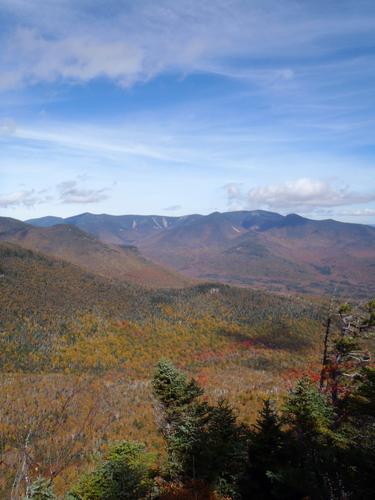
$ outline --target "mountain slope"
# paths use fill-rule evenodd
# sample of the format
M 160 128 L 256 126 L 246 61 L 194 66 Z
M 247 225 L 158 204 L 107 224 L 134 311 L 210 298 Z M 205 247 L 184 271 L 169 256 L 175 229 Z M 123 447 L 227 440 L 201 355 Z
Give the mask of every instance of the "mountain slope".
M 40 227 L 49 227 L 51 223 L 56 225 L 63 224 L 73 225 L 107 243 L 120 244 L 136 244 L 144 239 L 157 234 L 161 231 L 174 228 L 178 226 L 184 226 L 203 217 L 197 214 L 184 217 L 169 217 L 153 215 L 130 215 L 116 216 L 104 214 L 98 214 L 84 213 L 76 216 L 69 217 L 64 219 L 56 217 L 49 216 L 38 219 L 32 219 L 26 222 L 32 225 Z
M 167 265 L 188 276 L 203 279 L 211 279 L 230 283 L 260 287 L 275 291 L 296 291 L 310 293 L 332 293 L 334 289 L 345 295 L 369 296 L 375 292 L 375 229 L 369 226 L 344 223 L 331 220 L 314 221 L 294 214 L 286 216 L 261 210 L 220 213 L 215 212 L 206 216 L 192 215 L 181 217 L 141 216 L 131 215 L 119 216 L 83 214 L 64 220 L 89 232 L 103 241 L 137 245 L 143 255 L 162 265 Z
M 63 218 L 59 217 L 49 216 L 45 216 L 47 217 L 43 217 L 35 219 L 31 219 L 25 222 L 38 227 L 49 227 L 60 224 L 64 224 L 65 222 Z
M 77 314 L 93 311 L 111 318 L 113 314 L 135 315 L 141 302 L 140 296 L 147 298 L 147 292 L 131 285 L 115 282 L 87 272 L 81 268 L 70 263 L 41 254 L 9 242 L 0 242 L 0 300 L 1 310 L 0 327 L 8 322 L 22 322 L 26 318 L 30 318 L 34 322 L 44 324 L 54 324 L 63 318 L 67 319 Z
M 331 293 L 336 288 L 338 293 L 350 295 L 355 294 L 367 296 L 375 293 L 375 231 L 367 226 L 348 224 L 332 221 L 315 221 L 292 215 L 284 217 L 267 215 L 258 212 L 253 213 L 211 214 L 202 220 L 192 223 L 185 229 L 178 228 L 163 232 L 139 243 L 140 250 L 147 256 L 161 263 L 168 261 L 171 266 L 180 271 L 192 276 L 266 288 L 270 290 L 285 291 L 320 292 Z
M 147 260 L 139 254 L 135 248 L 122 246 L 105 244 L 94 237 L 82 231 L 77 227 L 64 224 L 50 227 L 35 227 L 12 219 L 0 218 L 0 240 L 16 243 L 21 246 L 51 256 L 57 257 L 77 265 L 95 274 L 105 277 L 152 287 L 176 287 L 185 286 L 188 280 L 173 271 L 166 269 Z

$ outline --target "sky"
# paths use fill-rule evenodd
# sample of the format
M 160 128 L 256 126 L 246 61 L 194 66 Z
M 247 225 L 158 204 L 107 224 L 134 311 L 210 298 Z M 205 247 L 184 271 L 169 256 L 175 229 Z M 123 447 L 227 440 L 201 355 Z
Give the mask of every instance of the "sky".
M 85 212 L 119 214 L 146 214 L 177 215 L 246 209 L 263 209 L 284 213 L 296 213 L 316 219 L 329 218 L 375 225 L 375 4 L 374 0 L 135 0 L 0 0 L 0 215 L 24 220 L 45 215 L 68 216 Z

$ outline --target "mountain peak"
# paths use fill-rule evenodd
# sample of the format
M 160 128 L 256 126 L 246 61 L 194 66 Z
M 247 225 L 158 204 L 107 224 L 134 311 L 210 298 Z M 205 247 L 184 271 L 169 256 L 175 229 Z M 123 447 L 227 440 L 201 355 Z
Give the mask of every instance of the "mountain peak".
M 330 293 L 333 285 L 352 294 L 354 289 L 361 293 L 369 293 L 375 282 L 373 262 L 375 258 L 375 229 L 369 226 L 325 220 L 319 221 L 306 218 L 294 213 L 284 215 L 263 210 L 245 210 L 225 212 L 214 211 L 208 215 L 167 216 L 149 215 L 130 215 L 116 216 L 85 213 L 65 219 L 59 219 L 57 224 L 69 224 L 85 232 L 79 233 L 65 229 L 51 231 L 56 240 L 62 241 L 64 233 L 71 242 L 75 239 L 80 241 L 80 260 L 85 254 L 85 245 L 93 238 L 92 245 L 106 244 L 108 250 L 97 250 L 101 256 L 114 255 L 109 248 L 115 245 L 126 245 L 129 256 L 136 257 L 128 248 L 136 246 L 143 256 L 191 277 L 265 288 L 281 292 L 296 290 L 312 293 Z M 30 222 L 36 225 L 50 225 L 51 221 L 47 218 Z M 17 233 L 17 221 L 11 224 Z M 19 234 L 26 238 L 24 229 Z M 95 261 L 97 266 L 101 265 L 100 261 Z

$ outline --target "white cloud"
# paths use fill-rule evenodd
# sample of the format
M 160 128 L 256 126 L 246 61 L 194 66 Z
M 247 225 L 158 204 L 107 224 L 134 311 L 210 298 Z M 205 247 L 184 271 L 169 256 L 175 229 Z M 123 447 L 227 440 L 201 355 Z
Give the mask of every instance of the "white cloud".
M 182 209 L 182 206 L 180 205 L 170 205 L 172 206 L 165 207 L 164 210 L 167 211 L 177 211 Z
M 118 127 L 98 127 L 88 126 L 78 127 L 73 124 L 69 127 L 57 128 L 53 123 L 49 123 L 44 129 L 30 129 L 18 128 L 15 139 L 30 141 L 35 141 L 35 143 L 48 144 L 52 146 L 61 147 L 65 150 L 81 150 L 91 153 L 109 155 L 127 155 L 144 157 L 159 160 L 171 160 L 176 157 L 175 151 L 170 147 L 163 146 L 163 142 L 159 135 L 154 138 L 147 136 L 147 140 L 137 138 L 131 139 L 132 133 L 132 126 L 126 130 L 118 131 Z
M 0 0 L 0 89 L 9 89 L 0 100 L 0 115 L 17 117 L 17 130 L 10 120 L 0 121 L 0 170 L 8 176 L 0 179 L 2 192 L 16 192 L 20 175 L 30 187 L 44 186 L 50 170 L 57 171 L 55 183 L 74 178 L 78 183 L 65 200 L 94 200 L 99 188 L 110 184 L 104 170 L 125 183 L 134 182 L 133 192 L 141 194 L 148 185 L 157 195 L 142 197 L 141 210 L 153 211 L 174 201 L 165 201 L 172 191 L 188 211 L 207 211 L 224 200 L 222 193 L 210 194 L 210 187 L 223 184 L 229 179 L 251 181 L 253 202 L 267 207 L 289 205 L 285 210 L 312 209 L 320 196 L 307 193 L 297 196 L 293 187 L 280 184 L 281 180 L 303 177 L 343 176 L 346 183 L 371 188 L 373 164 L 368 147 L 373 144 L 374 120 L 370 110 L 375 72 L 374 57 L 375 2 L 368 0 L 342 0 L 339 10 L 335 1 L 300 2 L 285 0 L 138 0 L 109 0 L 102 2 L 63 0 Z M 84 84 L 98 78 L 105 78 L 120 86 L 130 86 L 162 74 L 187 75 L 201 71 L 236 79 L 236 83 L 225 78 L 200 78 L 194 91 L 189 79 L 181 83 L 180 93 L 175 78 L 166 78 L 136 91 L 110 92 L 108 106 L 103 101 L 102 86 Z M 325 208 L 348 198 L 352 190 L 329 183 L 329 189 L 319 186 Z M 231 207 L 239 208 L 251 206 L 245 186 L 235 184 L 227 191 Z M 192 188 L 189 201 L 182 178 L 198 181 L 207 190 L 199 197 Z M 107 210 L 118 210 L 123 201 L 118 189 L 113 189 L 110 203 L 101 206 Z M 76 178 L 82 167 L 102 179 L 92 185 Z M 65 213 L 72 208 L 59 202 L 59 193 L 51 186 L 55 208 Z M 113 106 L 115 95 L 132 102 L 130 106 Z M 92 97 L 93 109 L 88 110 L 86 98 L 81 101 L 81 92 Z M 23 88 L 41 82 L 50 84 L 31 89 Z M 37 115 L 43 107 L 46 116 Z M 126 211 L 131 199 L 127 193 Z M 96 106 L 98 95 L 103 105 Z M 150 107 L 148 99 L 155 98 Z
M 27 2 L 3 0 L 2 7 L 18 29 L 6 31 L 1 40 L 2 44 L 0 87 L 11 88 L 19 84 L 29 84 L 65 79 L 78 82 L 104 77 L 126 86 L 149 79 L 163 72 L 176 70 L 183 73 L 198 71 L 221 72 L 226 75 L 259 79 L 259 73 L 251 64 L 246 72 L 236 72 L 232 57 L 243 57 L 314 55 L 330 51 L 322 41 L 327 37 L 339 36 L 341 44 L 345 45 L 345 36 L 365 35 L 375 28 L 374 16 L 360 14 L 350 3 L 340 11 L 335 10 L 333 14 L 327 6 L 317 16 L 312 6 L 272 0 L 253 1 L 239 0 L 202 0 L 198 2 L 163 0 L 144 0 L 137 2 L 109 2 L 105 10 L 94 4 L 90 12 L 84 3 L 69 1 L 51 3 L 38 0 Z M 276 78 L 287 81 L 294 78 L 294 69 L 275 63 L 275 67 L 263 68 L 261 72 L 266 80 Z M 367 10 L 372 9 L 369 2 Z
M 57 186 L 61 203 L 66 204 L 84 204 L 97 203 L 105 200 L 109 198 L 108 188 L 97 189 L 93 189 L 81 188 L 76 181 L 67 181 L 62 183 Z
M 39 193 L 34 190 L 23 190 L 5 194 L 0 194 L 0 208 L 10 208 L 20 206 L 28 207 L 29 208 L 39 204 L 48 202 L 50 199 L 50 197 L 44 195 L 40 191 Z
M 26 190 L 21 190 L 8 193 L 0 194 L 0 208 L 8 208 L 23 207 L 30 208 L 56 200 L 56 191 L 57 193 L 57 199 L 63 204 L 87 204 L 100 202 L 109 198 L 109 188 L 93 189 L 81 187 L 76 180 L 71 180 L 60 183 L 54 189 L 52 187 L 38 191 L 34 189 Z
M 0 136 L 3 135 L 10 135 L 16 132 L 16 123 L 13 119 L 7 118 L 0 120 Z
M 339 217 L 340 216 L 357 217 L 371 217 L 375 216 L 375 208 L 364 208 L 362 209 L 357 209 L 342 211 L 338 212 Z
M 229 205 L 233 202 L 237 202 L 239 200 L 243 199 L 242 188 L 243 185 L 240 183 L 231 182 L 222 187 L 226 190 L 226 193 Z
M 132 47 L 126 42 L 101 39 L 93 34 L 79 35 L 74 34 L 62 39 L 51 39 L 45 37 L 33 29 L 25 28 L 19 28 L 11 39 L 8 48 L 8 57 L 3 65 L 5 67 L 0 78 L 0 87 L 8 88 L 14 85 L 26 83 L 50 82 L 62 79 L 73 81 L 88 81 L 103 76 L 114 80 L 123 85 L 129 85 L 138 77 L 142 64 L 142 55 L 136 47 Z M 16 61 L 10 61 L 17 54 Z
M 301 178 L 296 180 L 277 184 L 254 187 L 245 192 L 241 189 L 241 185 L 233 183 L 225 186 L 227 196 L 228 204 L 240 203 L 247 208 L 263 208 L 272 210 L 310 212 L 320 208 L 335 207 L 350 205 L 369 203 L 375 201 L 375 192 L 367 193 L 362 193 L 350 190 L 347 186 L 342 187 L 333 185 L 331 182 L 308 178 Z

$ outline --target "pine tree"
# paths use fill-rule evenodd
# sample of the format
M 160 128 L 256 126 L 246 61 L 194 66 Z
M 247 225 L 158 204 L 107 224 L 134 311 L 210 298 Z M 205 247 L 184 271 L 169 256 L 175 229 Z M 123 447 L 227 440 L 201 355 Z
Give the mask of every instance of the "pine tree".
M 145 453 L 144 446 L 141 444 L 124 441 L 115 445 L 110 449 L 105 458 L 93 472 L 83 475 L 78 484 L 73 487 L 67 496 L 67 500 L 140 500 L 146 498 L 152 486 L 152 473 L 150 468 L 151 456 Z
M 241 481 L 241 491 L 243 500 L 252 499 L 291 498 L 289 490 L 284 491 L 285 489 L 283 484 L 285 471 L 288 466 L 288 452 L 286 440 L 286 436 L 281 427 L 281 422 L 271 401 L 267 399 L 263 402 L 263 407 L 250 436 L 250 442 L 248 450 L 248 465 L 245 473 Z
M 27 490 L 25 500 L 55 500 L 58 498 L 54 495 L 50 479 L 40 477 L 33 482 Z
M 188 380 L 185 374 L 175 368 L 171 362 L 163 359 L 157 364 L 154 376 L 152 382 L 153 394 L 158 404 L 155 408 L 156 415 L 161 433 L 166 438 L 172 433 L 174 428 L 183 416 L 187 409 L 203 392 L 194 379 Z
M 290 443 L 290 454 L 293 471 L 289 476 L 291 489 L 299 492 L 303 496 L 311 496 L 315 498 L 339 498 L 347 493 L 342 488 L 340 476 L 340 450 L 346 443 L 343 436 L 335 426 L 335 416 L 333 403 L 324 396 L 310 379 L 303 377 L 289 394 L 284 408 L 283 419 L 287 426 Z
M 373 497 L 373 481 L 375 470 L 375 368 L 365 368 L 362 372 L 360 378 L 360 382 L 358 386 L 343 403 L 342 408 L 343 417 L 340 423 L 341 430 L 344 434 L 348 442 L 348 446 L 343 451 L 340 458 L 343 465 L 343 481 L 347 490 L 351 491 L 355 494 L 355 498 L 368 499 Z
M 154 396 L 158 399 L 159 406 L 161 429 L 166 440 L 168 455 L 167 471 L 170 478 L 179 479 L 185 482 L 196 480 L 201 480 L 213 486 L 218 485 L 227 490 L 236 482 L 237 477 L 242 471 L 246 458 L 247 437 L 248 433 L 245 426 L 237 424 L 236 418 L 232 409 L 226 402 L 220 400 L 217 405 L 213 406 L 202 400 L 203 391 L 193 379 L 189 380 L 169 362 L 161 361 L 157 366 L 153 382 Z

